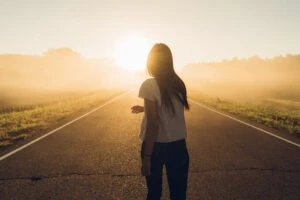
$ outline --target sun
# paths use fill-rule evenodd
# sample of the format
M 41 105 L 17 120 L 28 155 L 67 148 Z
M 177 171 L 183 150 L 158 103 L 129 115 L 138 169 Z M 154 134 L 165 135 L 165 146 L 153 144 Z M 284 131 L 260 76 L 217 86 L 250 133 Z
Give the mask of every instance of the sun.
M 136 71 L 143 70 L 145 69 L 147 56 L 150 50 L 151 45 L 150 44 L 149 40 L 145 37 L 134 35 L 132 35 L 125 38 L 120 42 L 117 44 L 116 55 L 116 59 L 119 65 L 124 69 L 132 71 Z

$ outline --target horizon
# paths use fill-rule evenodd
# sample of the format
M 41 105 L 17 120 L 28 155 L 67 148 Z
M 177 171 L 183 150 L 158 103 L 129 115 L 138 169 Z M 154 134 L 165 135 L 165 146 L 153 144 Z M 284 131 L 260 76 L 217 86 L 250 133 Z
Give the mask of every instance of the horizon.
M 194 62 L 189 62 L 184 65 L 187 65 L 197 63 L 220 63 L 226 61 L 237 60 L 241 61 L 242 60 L 246 60 L 255 57 L 257 57 L 263 60 L 267 60 L 272 59 L 279 57 L 296 56 L 300 56 L 300 52 L 298 53 L 289 53 L 283 54 L 271 55 L 267 57 L 262 56 L 254 54 L 246 57 L 241 57 L 235 56 L 221 59 L 217 60 L 204 61 Z M 81 54 L 81 52 L 76 51 L 72 48 L 68 47 L 58 47 L 56 48 L 49 48 L 46 50 L 42 52 L 35 54 L 15 53 L 0 53 L 0 56 L 44 56 L 44 53 L 48 50 L 54 50 L 58 49 L 67 48 L 74 51 L 74 52 L 78 53 L 81 58 L 91 60 L 103 60 L 116 61 L 116 58 L 112 57 L 87 57 Z

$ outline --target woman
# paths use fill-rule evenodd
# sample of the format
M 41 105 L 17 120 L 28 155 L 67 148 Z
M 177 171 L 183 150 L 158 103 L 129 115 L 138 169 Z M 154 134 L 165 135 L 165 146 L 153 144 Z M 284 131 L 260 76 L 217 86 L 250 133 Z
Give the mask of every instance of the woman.
M 172 53 L 167 45 L 159 43 L 153 46 L 148 56 L 147 63 L 147 69 L 149 74 L 153 77 L 144 81 L 139 90 L 139 97 L 144 98 L 144 106 L 132 106 L 132 112 L 135 113 L 145 112 L 141 127 L 140 138 L 143 141 L 141 153 L 142 161 L 142 175 L 146 177 L 147 186 L 148 190 L 147 199 L 152 200 L 160 199 L 162 192 L 162 176 L 163 164 L 166 168 L 171 200 L 181 200 L 186 199 L 187 180 L 188 176 L 189 158 L 185 140 L 186 136 L 186 128 L 184 114 L 184 109 L 189 109 L 185 84 L 174 71 Z

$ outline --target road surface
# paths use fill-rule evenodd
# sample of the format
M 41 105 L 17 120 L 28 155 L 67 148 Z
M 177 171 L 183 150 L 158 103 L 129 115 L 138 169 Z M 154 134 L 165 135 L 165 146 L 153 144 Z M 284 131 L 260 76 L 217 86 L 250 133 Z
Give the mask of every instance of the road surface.
M 140 176 L 140 142 L 137 136 L 142 115 L 132 115 L 129 108 L 137 102 L 136 92 L 130 92 L 91 114 L 71 124 L 9 157 L 0 162 L 0 199 L 24 199 L 28 200 L 33 199 L 75 199 L 132 200 L 145 199 L 146 189 L 144 178 Z M 187 198 L 194 200 L 202 199 L 300 199 L 300 148 L 270 136 L 252 128 L 191 103 L 191 110 L 186 115 L 188 134 L 187 143 L 190 155 L 190 163 Z M 168 199 L 168 190 L 166 180 L 164 176 L 164 186 L 163 199 Z

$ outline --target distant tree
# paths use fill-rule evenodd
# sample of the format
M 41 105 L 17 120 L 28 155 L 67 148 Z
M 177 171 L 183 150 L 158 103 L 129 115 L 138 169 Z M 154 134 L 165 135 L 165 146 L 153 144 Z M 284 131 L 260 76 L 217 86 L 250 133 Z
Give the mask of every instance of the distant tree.
M 248 61 L 251 62 L 263 62 L 264 60 L 258 56 L 254 55 L 256 56 L 252 56 L 248 58 Z
M 70 48 L 66 47 L 61 47 L 63 48 L 50 49 L 43 53 L 45 57 L 46 56 L 61 57 L 80 57 L 81 55 L 75 51 Z

